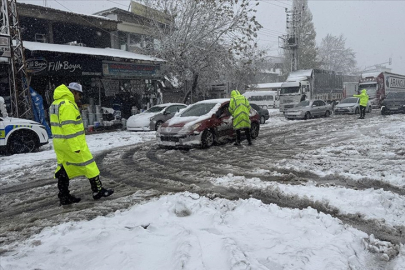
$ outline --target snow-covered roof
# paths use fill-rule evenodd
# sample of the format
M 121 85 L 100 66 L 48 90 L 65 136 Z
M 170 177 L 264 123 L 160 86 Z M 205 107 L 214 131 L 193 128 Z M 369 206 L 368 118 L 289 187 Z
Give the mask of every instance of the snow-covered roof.
M 252 89 L 258 89 L 275 88 L 280 88 L 282 84 L 282 82 L 279 82 L 275 83 L 265 83 L 250 85 L 249 88 Z
M 292 71 L 289 75 L 287 79 L 287 81 L 300 81 L 305 80 L 309 77 L 310 77 L 313 71 L 313 69 L 310 69 L 306 70 L 302 70 Z
M 54 8 L 38 5 L 23 3 L 18 2 L 17 5 L 19 9 L 23 8 L 27 10 L 31 9 L 33 12 L 37 12 L 36 15 L 38 14 L 38 10 L 44 10 L 48 12 L 53 14 L 57 13 L 61 13 L 65 15 L 63 16 L 77 15 L 95 18 L 102 20 L 109 21 L 114 21 L 119 22 L 119 21 L 109 18 L 95 14 L 78 13 L 64 10 L 60 8 Z
M 158 62 L 166 62 L 163 59 L 157 58 L 151 56 L 138 54 L 122 50 L 109 48 L 98 48 L 77 46 L 57 44 L 44 43 L 25 41 L 23 41 L 23 47 L 31 51 L 41 51 L 60 52 L 76 54 L 94 55 L 101 56 L 105 56 L 122 58 L 127 59 L 140 60 Z

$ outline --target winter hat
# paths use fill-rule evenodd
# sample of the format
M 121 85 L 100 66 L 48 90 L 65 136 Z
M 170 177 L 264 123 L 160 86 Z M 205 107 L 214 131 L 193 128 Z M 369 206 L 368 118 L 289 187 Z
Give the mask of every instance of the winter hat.
M 83 93 L 82 89 L 82 85 L 76 82 L 71 82 L 68 87 L 71 91 L 72 90 Z

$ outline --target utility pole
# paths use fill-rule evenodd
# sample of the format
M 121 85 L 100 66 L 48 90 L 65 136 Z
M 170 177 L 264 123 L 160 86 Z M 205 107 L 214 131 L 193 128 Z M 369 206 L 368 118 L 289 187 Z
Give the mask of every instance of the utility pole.
M 291 51 L 291 71 L 294 71 L 298 69 L 298 59 L 299 37 L 299 24 L 301 20 L 302 14 L 302 10 L 297 10 L 295 6 L 292 10 L 285 9 L 286 15 L 286 23 L 287 35 L 282 35 L 284 36 L 279 37 L 279 47 L 287 50 Z
M 1 37 L 8 39 L 8 46 L 10 54 L 8 55 L 1 55 L 9 58 L 9 78 L 11 102 L 11 116 L 20 118 L 33 119 L 32 103 L 31 96 L 29 89 L 29 79 L 26 72 L 26 68 L 23 44 L 21 36 L 20 26 L 17 11 L 17 0 L 1 0 L 1 18 L 0 23 Z

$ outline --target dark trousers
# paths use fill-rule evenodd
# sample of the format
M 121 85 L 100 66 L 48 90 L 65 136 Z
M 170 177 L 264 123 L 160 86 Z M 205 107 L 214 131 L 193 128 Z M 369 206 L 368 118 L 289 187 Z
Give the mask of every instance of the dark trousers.
M 236 130 L 236 142 L 239 143 L 240 143 L 241 139 L 241 130 L 244 130 L 245 134 L 246 137 L 249 143 L 251 143 L 251 139 L 250 128 L 246 128 L 244 129 L 240 129 Z
M 63 166 L 62 166 L 60 170 L 55 174 L 55 176 L 58 180 L 58 182 L 59 196 L 67 196 L 70 194 L 69 187 L 69 178 Z M 101 190 L 102 188 L 102 184 L 98 176 L 89 179 L 91 186 L 91 188 L 93 192 L 97 192 Z
M 364 106 L 360 105 L 360 118 L 364 118 L 365 116 L 366 110 L 366 106 Z

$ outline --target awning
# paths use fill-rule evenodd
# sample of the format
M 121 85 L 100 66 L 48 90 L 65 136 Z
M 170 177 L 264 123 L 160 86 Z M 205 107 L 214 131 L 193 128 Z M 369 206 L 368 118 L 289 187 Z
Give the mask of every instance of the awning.
M 122 50 L 109 48 L 97 48 L 77 46 L 56 44 L 23 41 L 23 47 L 28 50 L 33 51 L 41 51 L 58 52 L 75 54 L 79 54 L 101 56 L 116 57 L 118 58 L 135 60 L 157 62 L 165 62 L 165 60 L 150 56 L 138 54 Z

